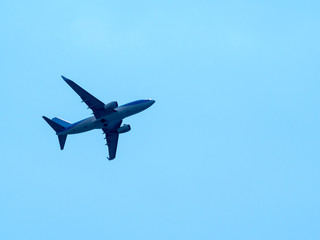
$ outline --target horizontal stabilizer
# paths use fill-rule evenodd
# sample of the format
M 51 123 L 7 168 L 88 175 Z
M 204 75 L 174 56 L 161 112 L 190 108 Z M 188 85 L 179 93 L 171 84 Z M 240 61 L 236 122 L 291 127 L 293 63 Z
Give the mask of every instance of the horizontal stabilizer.
M 62 151 L 64 148 L 64 146 L 66 141 L 67 135 L 58 135 L 60 147 Z
M 56 131 L 56 133 L 63 131 L 65 128 L 59 124 L 44 116 L 43 115 L 43 119 Z
M 69 125 L 71 124 L 67 122 L 61 119 L 57 118 L 55 118 L 52 120 L 44 116 L 43 115 L 43 119 L 58 133 L 64 130 L 66 128 L 61 124 L 66 125 L 68 123 Z M 61 150 L 65 149 L 64 148 L 67 136 L 68 135 L 58 135 L 59 142 Z

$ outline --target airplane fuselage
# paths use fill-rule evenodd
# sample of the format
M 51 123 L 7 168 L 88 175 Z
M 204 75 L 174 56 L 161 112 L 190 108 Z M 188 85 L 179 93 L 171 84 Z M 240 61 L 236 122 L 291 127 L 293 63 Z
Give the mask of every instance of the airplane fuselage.
M 152 100 L 138 100 L 115 108 L 113 112 L 107 115 L 97 119 L 95 116 L 90 117 L 77 122 L 72 124 L 63 131 L 57 133 L 57 135 L 63 135 L 76 134 L 86 132 L 91 130 L 96 129 L 108 128 L 109 125 L 112 125 L 112 123 L 120 121 L 125 118 L 138 113 L 146 109 L 152 105 L 156 101 Z

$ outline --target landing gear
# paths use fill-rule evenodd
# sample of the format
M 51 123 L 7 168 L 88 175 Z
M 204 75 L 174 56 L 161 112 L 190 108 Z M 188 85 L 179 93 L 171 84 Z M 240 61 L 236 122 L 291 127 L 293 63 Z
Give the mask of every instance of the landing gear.
M 102 124 L 103 122 L 103 126 L 106 127 L 107 127 L 109 123 L 108 122 L 107 120 L 103 119 L 99 120 L 101 121 Z

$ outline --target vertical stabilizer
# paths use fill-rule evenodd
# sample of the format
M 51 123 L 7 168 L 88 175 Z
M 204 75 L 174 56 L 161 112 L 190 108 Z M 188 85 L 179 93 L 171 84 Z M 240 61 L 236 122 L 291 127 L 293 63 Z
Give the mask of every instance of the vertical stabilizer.
M 73 124 L 69 122 L 60 118 L 55 117 L 55 118 L 52 119 L 52 121 L 64 127 L 65 128 L 69 127 L 69 126 Z

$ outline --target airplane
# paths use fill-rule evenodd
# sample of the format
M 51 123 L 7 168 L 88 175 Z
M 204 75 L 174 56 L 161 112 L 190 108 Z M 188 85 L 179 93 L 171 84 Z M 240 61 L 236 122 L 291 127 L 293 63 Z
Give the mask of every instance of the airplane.
M 127 124 L 121 125 L 123 119 L 130 116 L 138 113 L 148 108 L 156 102 L 150 99 L 135 101 L 119 106 L 116 100 L 106 104 L 96 98 L 71 80 L 63 76 L 61 76 L 66 83 L 79 95 L 82 100 L 92 111 L 94 116 L 89 117 L 80 121 L 73 123 L 67 121 L 56 117 L 52 119 L 50 119 L 45 116 L 43 118 L 56 132 L 59 142 L 61 151 L 63 150 L 66 142 L 67 135 L 72 134 L 76 134 L 86 132 L 95 129 L 102 129 L 102 130 L 106 140 L 109 154 L 108 159 L 113 160 L 116 156 L 119 134 L 125 133 L 131 130 L 131 126 Z

